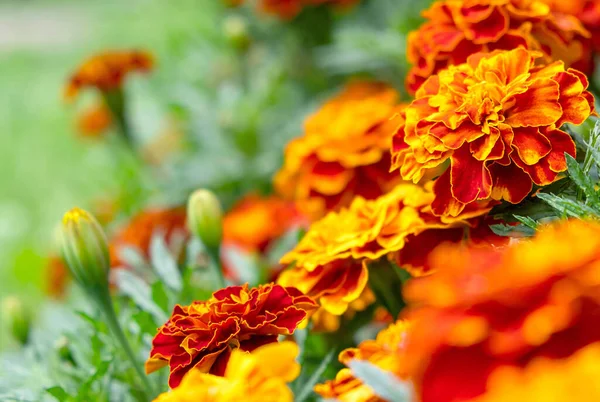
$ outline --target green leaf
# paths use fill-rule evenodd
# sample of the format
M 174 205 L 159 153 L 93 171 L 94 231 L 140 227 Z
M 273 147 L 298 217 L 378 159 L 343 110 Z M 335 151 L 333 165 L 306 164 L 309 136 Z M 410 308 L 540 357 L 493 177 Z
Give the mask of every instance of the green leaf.
M 123 269 L 119 269 L 114 271 L 119 290 L 124 294 L 132 299 L 135 304 L 141 309 L 151 314 L 158 323 L 164 323 L 168 318 L 165 312 L 156 305 L 152 299 L 150 287 L 147 283 L 130 272 Z
M 320 364 L 313 373 L 309 379 L 305 382 L 295 398 L 295 402 L 302 402 L 306 400 L 312 393 L 314 387 L 320 379 L 321 376 L 328 366 L 332 360 L 335 354 L 335 350 L 331 350 L 323 359 Z
M 68 401 L 70 399 L 70 395 L 60 386 L 52 386 L 54 387 L 47 388 L 46 391 L 48 393 L 59 401 L 62 402 Z
M 376 395 L 387 401 L 402 402 L 408 402 L 412 400 L 412 390 L 408 383 L 400 380 L 391 373 L 383 370 L 367 361 L 355 360 L 349 361 L 349 366 L 353 374 L 372 389 Z
M 538 225 L 538 222 L 530 217 L 517 215 L 515 213 L 514 218 L 516 219 L 525 226 L 534 230 L 536 230 Z
M 565 153 L 565 156 L 569 174 L 571 178 L 584 193 L 589 200 L 598 203 L 598 197 L 596 193 L 594 184 L 592 180 L 588 174 L 584 171 L 576 160 L 569 154 Z
M 586 216 L 597 215 L 597 211 L 590 207 L 580 202 L 566 198 L 560 197 L 553 194 L 539 193 L 537 196 L 559 212 L 571 217 L 581 218 Z
M 183 287 L 182 278 L 175 259 L 171 254 L 165 242 L 163 234 L 158 233 L 152 237 L 150 247 L 150 260 L 155 271 L 161 280 L 170 288 L 177 292 L 181 291 Z
M 530 227 L 523 225 L 517 225 L 515 226 L 503 224 L 494 224 L 489 227 L 496 235 L 506 237 L 519 237 L 523 236 L 530 237 L 535 234 L 535 230 Z

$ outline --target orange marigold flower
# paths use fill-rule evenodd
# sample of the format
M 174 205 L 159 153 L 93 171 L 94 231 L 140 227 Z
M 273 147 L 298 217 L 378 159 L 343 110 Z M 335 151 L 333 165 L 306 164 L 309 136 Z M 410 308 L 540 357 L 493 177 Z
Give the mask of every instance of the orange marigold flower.
M 70 277 L 68 269 L 62 259 L 57 256 L 51 256 L 46 263 L 45 272 L 46 280 L 45 278 L 46 293 L 50 296 L 56 299 L 60 299 L 64 297 L 68 285 L 70 280 Z
M 285 152 L 285 160 L 283 168 L 277 173 L 274 180 L 277 191 L 285 198 L 296 201 L 301 211 L 314 220 L 320 218 L 328 212 L 348 205 L 357 194 L 367 199 L 373 199 L 393 188 L 400 180 L 397 174 L 389 173 L 390 161 L 391 131 L 396 124 L 388 119 L 403 107 L 398 105 L 398 93 L 393 89 L 381 83 L 362 82 L 353 82 L 343 92 L 323 105 L 320 110 L 305 121 L 305 134 L 289 143 Z
M 341 352 L 339 356 L 340 362 L 347 365 L 351 360 L 366 360 L 384 370 L 394 374 L 401 379 L 406 379 L 407 375 L 404 363 L 406 337 L 410 327 L 410 322 L 399 320 L 380 332 L 374 340 L 366 340 L 360 343 L 357 348 L 350 348 Z M 342 402 L 385 402 L 381 398 L 374 394 L 373 390 L 359 379 L 354 377 L 348 367 L 339 371 L 335 379 L 315 386 L 315 391 L 324 398 L 330 398 Z
M 293 381 L 300 374 L 300 367 L 296 360 L 299 350 L 297 345 L 289 340 L 278 343 L 272 343 L 259 347 L 250 353 L 244 352 L 239 349 L 233 350 L 223 376 L 208 374 L 196 369 L 191 370 L 183 379 L 179 387 L 158 397 L 154 402 L 189 402 L 193 401 L 214 402 L 292 402 L 294 398 L 292 393 L 286 383 Z
M 544 358 L 536 359 L 523 369 L 514 367 L 502 367 L 492 373 L 488 382 L 488 392 L 482 398 L 476 398 L 476 402 L 532 401 L 557 402 L 571 401 L 586 402 L 594 402 L 600 400 L 600 388 L 596 382 L 600 374 L 600 343 L 596 342 L 583 348 L 567 358 L 559 360 Z
M 103 103 L 99 103 L 80 113 L 77 122 L 77 130 L 80 136 L 88 138 L 96 138 L 101 136 L 106 133 L 112 122 L 112 118 L 111 113 L 107 106 Z
M 316 306 L 315 302 L 295 288 L 271 284 L 249 289 L 247 285 L 227 287 L 218 291 L 207 301 L 195 302 L 189 306 L 176 305 L 169 321 L 161 327 L 153 341 L 149 359 L 146 364 L 146 372 L 150 373 L 168 364 L 170 368 L 169 385 L 173 388 L 177 387 L 186 373 L 194 368 L 206 373 L 223 375 L 228 360 L 232 349 L 239 348 L 245 351 L 251 351 L 264 344 L 276 342 L 279 335 L 290 335 Z
M 458 218 L 447 219 L 434 216 L 431 211 L 431 203 L 434 197 L 430 190 L 410 183 L 401 183 L 388 193 L 374 200 L 366 200 L 361 197 L 356 197 L 350 206 L 338 212 L 332 212 L 319 221 L 315 222 L 294 250 L 285 255 L 280 262 L 287 264 L 295 262 L 294 267 L 282 273 L 278 281 L 282 285 L 294 286 L 319 301 L 323 307 L 332 314 L 341 315 L 347 308 L 349 303 L 357 299 L 365 288 L 368 278 L 367 261 L 372 261 L 399 251 L 429 230 L 456 228 L 458 235 L 457 241 L 461 241 L 468 218 L 486 213 L 491 208 L 486 206 L 471 209 Z
M 591 72 L 593 68 L 589 46 L 590 34 L 575 17 L 552 13 L 548 6 L 537 0 L 446 0 L 436 2 L 422 14 L 428 20 L 417 31 L 411 32 L 408 38 L 407 58 L 413 66 L 407 75 L 407 89 L 413 94 L 428 78 L 449 66 L 464 63 L 470 55 L 480 52 L 488 52 L 496 50 L 510 50 L 522 46 L 528 49 L 541 51 L 546 63 L 561 59 L 569 66 Z
M 251 194 L 244 197 L 225 215 L 223 223 L 223 245 L 231 244 L 250 252 L 263 252 L 277 239 L 293 228 L 302 225 L 303 219 L 293 204 L 276 196 L 261 197 L 255 194 Z
M 524 368 L 540 357 L 556 360 L 566 359 L 584 347 L 600 340 L 600 328 L 597 324 L 600 317 L 600 223 L 573 220 L 545 227 L 532 240 L 521 240 L 512 246 L 501 249 L 462 249 L 443 247 L 434 253 L 432 265 L 439 268 L 434 275 L 412 279 L 404 289 L 405 298 L 414 305 L 407 315 L 413 324 L 407 343 L 406 363 L 421 402 L 470 401 L 485 394 L 493 378 L 490 374 L 502 366 Z
M 82 64 L 71 76 L 65 88 L 65 98 L 74 98 L 83 87 L 93 87 L 103 92 L 107 92 L 121 87 L 126 76 L 133 71 L 146 72 L 150 71 L 153 67 L 154 63 L 153 57 L 148 53 L 143 51 L 134 50 L 130 51 L 113 51 L 101 53 L 92 57 Z
M 574 16 L 580 21 L 591 34 L 593 45 L 595 52 L 600 51 L 600 3 L 596 0 L 571 0 L 567 1 L 561 0 L 540 0 L 548 5 L 552 11 Z
M 435 214 L 455 216 L 461 213 L 467 204 L 477 200 L 505 200 L 512 203 L 519 203 L 530 193 L 533 183 L 542 186 L 555 182 L 560 172 L 566 171 L 565 153 L 575 156 L 575 145 L 570 136 L 559 128 L 563 123 L 582 124 L 594 111 L 594 98 L 587 90 L 588 82 L 584 74 L 572 69 L 565 70 L 562 61 L 539 67 L 534 65 L 535 54 L 521 48 L 513 50 L 470 56 L 467 63 L 451 67 L 428 79 L 417 93 L 416 98 L 405 110 L 405 118 L 393 139 L 393 168 L 399 169 L 404 179 L 417 182 L 432 169 L 449 166 L 437 180 L 434 189 L 436 197 L 432 207 Z
M 162 231 L 166 237 L 168 244 L 174 235 L 179 234 L 185 239 L 190 235 L 186 226 L 186 211 L 184 207 L 176 207 L 174 208 L 156 208 L 145 210 L 131 218 L 129 222 L 114 235 L 111 239 L 109 247 L 111 263 L 111 267 L 116 267 L 127 264 L 122 260 L 120 254 L 123 249 L 129 247 L 136 249 L 143 256 L 149 258 L 149 249 L 152 238 L 155 234 Z

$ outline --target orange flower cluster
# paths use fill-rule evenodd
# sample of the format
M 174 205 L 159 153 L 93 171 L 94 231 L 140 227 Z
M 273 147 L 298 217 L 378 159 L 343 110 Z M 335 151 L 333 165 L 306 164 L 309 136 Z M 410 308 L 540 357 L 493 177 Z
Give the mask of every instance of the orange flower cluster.
M 272 343 L 259 347 L 250 353 L 244 352 L 239 349 L 233 350 L 223 376 L 217 376 L 193 369 L 183 379 L 179 387 L 158 397 L 154 402 L 190 402 L 194 401 L 213 402 L 293 402 L 293 394 L 286 384 L 296 378 L 300 372 L 300 366 L 295 360 L 299 352 L 298 347 L 295 343 L 288 341 L 278 343 Z
M 149 258 L 149 248 L 153 235 L 161 231 L 164 233 L 168 243 L 173 236 L 178 233 L 182 235 L 184 240 L 189 234 L 186 224 L 186 213 L 185 208 L 181 207 L 161 209 L 159 208 L 145 210 L 131 218 L 127 224 L 111 238 L 109 247 L 111 267 L 119 267 L 127 264 L 121 258 L 120 254 L 123 249 L 128 247 L 136 249 L 143 256 Z
M 318 219 L 328 212 L 348 205 L 356 195 L 368 199 L 373 199 L 387 192 L 399 182 L 398 174 L 390 174 L 390 159 L 391 133 L 394 126 L 388 119 L 402 108 L 398 103 L 398 94 L 395 90 L 380 83 L 356 82 L 351 84 L 340 94 L 323 105 L 320 110 L 309 118 L 305 124 L 305 134 L 289 143 L 285 153 L 284 167 L 275 175 L 275 186 L 278 192 L 287 199 L 296 201 L 301 211 L 312 219 Z
M 542 51 L 545 63 L 557 60 L 563 61 L 568 65 L 590 73 L 593 69 L 590 51 L 590 34 L 582 25 L 577 18 L 563 14 L 552 13 L 547 5 L 537 0 L 446 0 L 436 2 L 422 14 L 428 20 L 419 29 L 409 35 L 408 42 L 407 57 L 413 66 L 407 75 L 407 88 L 413 94 L 431 76 L 449 66 L 464 63 L 469 56 L 478 52 L 490 52 L 496 50 L 510 50 L 521 46 L 531 50 Z M 572 1 L 559 0 L 564 4 Z
M 74 98 L 82 88 L 88 87 L 92 87 L 104 92 L 108 92 L 117 89 L 121 87 L 126 76 L 133 71 L 146 72 L 150 71 L 154 65 L 154 61 L 150 53 L 134 50 L 132 51 L 116 51 L 101 53 L 94 56 L 82 64 L 70 78 L 65 89 L 65 97 L 69 99 Z
M 575 144 L 569 135 L 559 129 L 564 123 L 581 124 L 594 112 L 594 98 L 587 90 L 588 82 L 584 75 L 573 69 L 565 70 L 562 61 L 538 67 L 533 64 L 537 54 L 518 47 L 516 50 L 472 55 L 464 65 L 452 66 L 427 80 L 416 94 L 416 98 L 405 110 L 406 121 L 401 123 L 394 138 L 393 153 L 393 166 L 401 172 L 403 178 L 417 182 L 430 171 L 450 165 L 437 180 L 434 189 L 436 199 L 431 207 L 436 215 L 458 216 L 470 202 L 493 199 L 519 203 L 530 193 L 533 183 L 542 186 L 555 182 L 560 172 L 566 171 L 565 153 L 575 156 Z
M 539 0 L 548 5 L 552 11 L 574 16 L 583 24 L 588 31 L 590 31 L 594 49 L 596 52 L 600 51 L 600 3 L 596 0 L 571 0 L 567 1 L 561 0 Z
M 435 275 L 414 279 L 407 284 L 404 296 L 415 305 L 407 315 L 413 326 L 408 337 L 405 362 L 421 402 L 478 401 L 489 391 L 491 395 L 518 395 L 516 384 L 531 380 L 546 384 L 544 378 L 556 378 L 563 366 L 577 372 L 579 363 L 570 363 L 568 359 L 580 360 L 575 354 L 589 345 L 600 342 L 600 328 L 597 324 L 600 317 L 600 223 L 573 220 L 542 228 L 536 237 L 503 249 L 460 249 L 444 247 L 435 253 L 431 264 L 440 268 Z M 531 375 L 548 366 L 548 374 L 533 380 Z M 565 392 L 573 377 L 558 382 Z M 522 392 L 534 391 L 535 383 L 524 384 Z M 530 399 L 517 397 L 513 400 L 547 400 L 537 397 Z M 508 379 L 509 383 L 499 383 L 500 379 Z M 543 395 L 550 391 L 535 390 Z
M 360 343 L 357 348 L 350 348 L 340 352 L 339 361 L 346 365 L 352 360 L 366 360 L 382 369 L 392 373 L 401 379 L 405 379 L 407 375 L 404 365 L 404 353 L 406 342 L 406 337 L 411 324 L 405 321 L 397 321 L 379 333 L 375 340 L 366 340 Z M 384 402 L 384 400 L 375 395 L 372 389 L 353 376 L 350 369 L 345 368 L 339 371 L 335 379 L 315 386 L 315 391 L 324 398 L 330 398 L 342 402 Z
M 297 16 L 303 9 L 310 6 L 325 5 L 330 5 L 339 8 L 348 8 L 358 2 L 358 0 L 261 0 L 259 4 L 260 10 L 265 13 L 275 15 L 284 20 L 290 20 Z
M 389 193 L 374 200 L 366 200 L 361 197 L 356 197 L 348 209 L 330 213 L 320 221 L 314 223 L 296 248 L 282 258 L 281 262 L 287 264 L 294 262 L 294 267 L 282 273 L 279 279 L 280 284 L 297 287 L 302 291 L 319 301 L 323 308 L 335 315 L 343 314 L 350 303 L 358 298 L 365 288 L 368 278 L 367 262 L 395 253 L 407 246 L 429 230 L 444 229 L 457 229 L 456 241 L 461 241 L 468 218 L 481 215 L 489 211 L 490 207 L 476 205 L 459 217 L 450 219 L 435 217 L 431 210 L 433 195 L 428 189 L 409 183 L 401 183 Z M 428 237 L 430 250 L 438 243 L 433 237 Z M 424 267 L 414 267 L 414 273 L 419 274 Z M 447 241 L 449 237 L 441 235 L 441 241 Z
M 277 239 L 293 228 L 302 225 L 303 219 L 293 204 L 276 196 L 262 197 L 258 195 L 252 194 L 244 197 L 225 215 L 223 223 L 223 245 L 233 245 L 249 252 L 263 252 Z
M 278 335 L 291 335 L 298 326 L 316 307 L 316 303 L 295 288 L 271 284 L 249 289 L 247 285 L 227 287 L 218 291 L 207 301 L 195 302 L 189 306 L 176 305 L 171 317 L 159 330 L 153 341 L 149 359 L 146 364 L 146 372 L 150 373 L 169 364 L 170 370 L 169 385 L 173 388 L 177 387 L 186 373 L 192 369 L 196 369 L 202 372 L 223 375 L 232 349 L 239 348 L 245 351 L 251 351 L 260 346 L 277 341 Z
M 99 103 L 80 113 L 77 122 L 77 131 L 82 137 L 91 138 L 96 138 L 102 136 L 110 126 L 112 123 L 112 113 L 104 103 Z

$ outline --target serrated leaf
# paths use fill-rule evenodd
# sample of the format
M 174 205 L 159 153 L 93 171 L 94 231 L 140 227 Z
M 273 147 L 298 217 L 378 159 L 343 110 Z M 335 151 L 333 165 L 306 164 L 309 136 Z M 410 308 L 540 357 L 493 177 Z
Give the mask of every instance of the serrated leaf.
M 530 217 L 517 215 L 515 213 L 514 218 L 516 219 L 525 226 L 531 228 L 532 230 L 536 230 L 538 225 L 538 222 Z
M 581 218 L 587 216 L 593 215 L 597 215 L 597 212 L 592 208 L 580 202 L 566 198 L 560 197 L 553 194 L 539 193 L 537 196 L 559 212 L 568 215 L 566 216 Z
M 128 297 L 141 309 L 151 314 L 157 322 L 161 323 L 165 322 L 168 318 L 164 311 L 157 306 L 152 299 L 150 288 L 148 284 L 127 270 L 122 269 L 114 270 L 114 273 L 119 290 Z
M 313 393 L 313 389 L 319 380 L 324 371 L 325 371 L 335 355 L 335 351 L 331 350 L 323 359 L 319 365 L 308 380 L 303 383 L 303 387 L 297 394 L 295 398 L 295 402 L 303 402 Z
M 494 224 L 489 226 L 490 228 L 496 235 L 506 237 L 520 237 L 524 236 L 529 237 L 533 236 L 535 234 L 535 230 L 527 226 L 523 225 L 517 225 L 515 226 L 503 224 Z
M 70 395 L 60 386 L 54 386 L 49 388 L 48 389 L 47 387 L 46 392 L 61 402 L 65 402 L 69 400 L 70 399 Z
M 176 260 L 171 254 L 162 234 L 158 233 L 152 237 L 150 247 L 150 257 L 153 268 L 159 277 L 168 287 L 177 292 L 181 291 L 183 287 L 182 278 Z
M 412 389 L 408 383 L 400 380 L 396 376 L 389 372 L 383 370 L 367 361 L 355 360 L 350 360 L 349 366 L 354 376 L 358 378 L 372 389 L 376 395 L 387 401 L 402 402 L 408 402 L 412 400 Z
M 595 190 L 594 185 L 589 175 L 584 171 L 576 160 L 569 154 L 565 153 L 565 155 L 568 171 L 571 178 L 576 184 L 584 193 L 588 199 L 594 202 L 598 202 L 598 197 Z

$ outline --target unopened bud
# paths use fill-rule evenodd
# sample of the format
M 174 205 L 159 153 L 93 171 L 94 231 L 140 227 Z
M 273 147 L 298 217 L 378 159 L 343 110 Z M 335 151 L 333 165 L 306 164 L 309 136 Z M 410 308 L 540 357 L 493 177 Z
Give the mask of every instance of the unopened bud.
M 21 344 L 24 345 L 28 342 L 31 326 L 31 316 L 19 298 L 12 296 L 2 299 L 2 321 L 7 323 L 9 329 L 14 338 Z
M 198 189 L 190 197 L 188 201 L 187 214 L 187 220 L 190 231 L 198 237 L 206 247 L 214 249 L 219 247 L 222 237 L 222 228 L 223 214 L 220 202 L 214 193 L 205 189 Z
M 73 277 L 82 287 L 88 291 L 96 292 L 108 289 L 108 277 L 110 265 L 107 239 L 98 221 L 88 212 L 78 208 L 73 208 L 64 215 L 60 235 L 61 251 L 64 259 Z
M 250 37 L 248 31 L 247 24 L 244 18 L 237 16 L 231 16 L 226 18 L 223 24 L 223 30 L 225 35 L 228 40 L 235 48 L 239 50 L 244 51 L 249 47 L 250 43 Z

